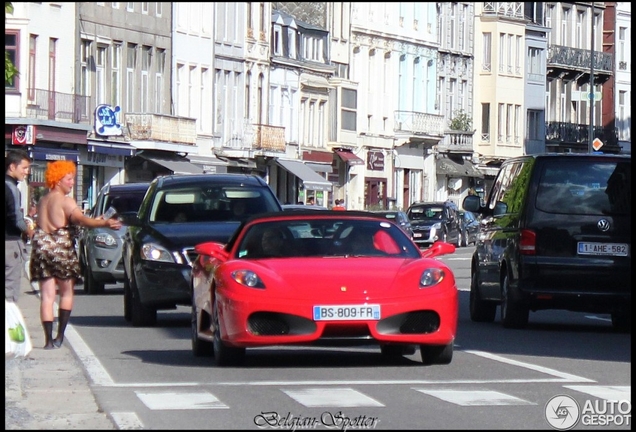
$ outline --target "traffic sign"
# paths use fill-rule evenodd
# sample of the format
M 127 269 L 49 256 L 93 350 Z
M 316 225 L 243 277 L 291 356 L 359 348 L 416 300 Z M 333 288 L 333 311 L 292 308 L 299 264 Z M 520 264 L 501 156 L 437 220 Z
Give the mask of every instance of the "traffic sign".
M 595 138 L 593 141 L 592 146 L 595 151 L 598 151 L 604 144 L 599 138 Z

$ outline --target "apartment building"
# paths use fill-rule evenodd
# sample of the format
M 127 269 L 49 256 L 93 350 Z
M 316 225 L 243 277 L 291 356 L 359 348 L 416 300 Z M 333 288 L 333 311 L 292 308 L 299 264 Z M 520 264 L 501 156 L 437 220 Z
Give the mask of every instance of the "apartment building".
M 10 82 L 5 82 L 5 148 L 21 148 L 28 151 L 33 160 L 29 182 L 20 183 L 24 209 L 28 208 L 27 203 L 31 200 L 37 200 L 47 192 L 44 181 L 44 172 L 48 161 L 65 160 L 80 161 L 80 150 L 87 150 L 87 135 L 91 128 L 89 120 L 91 112 L 87 96 L 81 93 L 80 72 L 76 64 L 77 55 L 76 36 L 79 32 L 76 3 L 51 3 L 15 2 L 13 13 L 5 15 L 5 50 L 20 73 Z M 83 176 L 78 175 L 74 197 L 82 201 Z

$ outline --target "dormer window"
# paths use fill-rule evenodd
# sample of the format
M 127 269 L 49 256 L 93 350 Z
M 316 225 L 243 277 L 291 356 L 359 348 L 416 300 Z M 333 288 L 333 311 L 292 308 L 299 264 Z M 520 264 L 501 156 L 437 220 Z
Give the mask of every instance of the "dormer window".
M 274 55 L 281 56 L 282 56 L 283 52 L 282 45 L 283 47 L 283 38 L 282 29 L 280 25 L 274 25 L 273 46 L 273 51 Z

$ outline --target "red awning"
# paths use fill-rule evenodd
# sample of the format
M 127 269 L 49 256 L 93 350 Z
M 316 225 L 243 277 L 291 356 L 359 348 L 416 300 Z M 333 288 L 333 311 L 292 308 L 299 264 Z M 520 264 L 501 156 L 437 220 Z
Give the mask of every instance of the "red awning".
M 353 152 L 346 150 L 335 150 L 335 153 L 345 162 L 352 166 L 357 165 L 364 165 L 364 161 L 353 153 Z

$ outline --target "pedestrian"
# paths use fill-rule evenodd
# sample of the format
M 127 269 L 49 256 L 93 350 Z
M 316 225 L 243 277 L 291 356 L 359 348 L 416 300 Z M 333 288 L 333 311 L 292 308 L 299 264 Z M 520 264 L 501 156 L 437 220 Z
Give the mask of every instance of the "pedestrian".
M 123 224 L 117 219 L 105 219 L 101 216 L 94 218 L 85 215 L 74 200 L 69 194 L 73 189 L 77 170 L 74 161 L 56 161 L 48 164 L 45 174 L 45 182 L 50 191 L 38 201 L 37 224 L 33 238 L 30 265 L 31 282 L 39 282 L 41 302 L 40 316 L 45 335 L 45 349 L 59 348 L 62 344 L 66 327 L 72 310 L 75 284 L 81 273 L 73 236 L 74 227 L 81 226 L 92 228 L 105 227 L 117 230 Z M 53 339 L 52 334 L 56 289 L 59 289 L 59 300 L 57 336 Z
M 31 160 L 27 153 L 21 150 L 9 150 L 5 157 L 5 212 L 6 216 L 5 223 L 5 299 L 16 303 L 20 293 L 23 271 L 27 257 L 27 251 L 24 239 L 33 237 L 33 228 L 27 226 L 21 206 L 21 194 L 17 186 L 22 181 L 29 175 Z
M 344 200 L 342 199 L 337 199 L 336 198 L 334 208 L 333 206 L 332 210 L 337 210 L 342 211 L 346 210 L 346 209 L 343 204 L 344 204 Z

